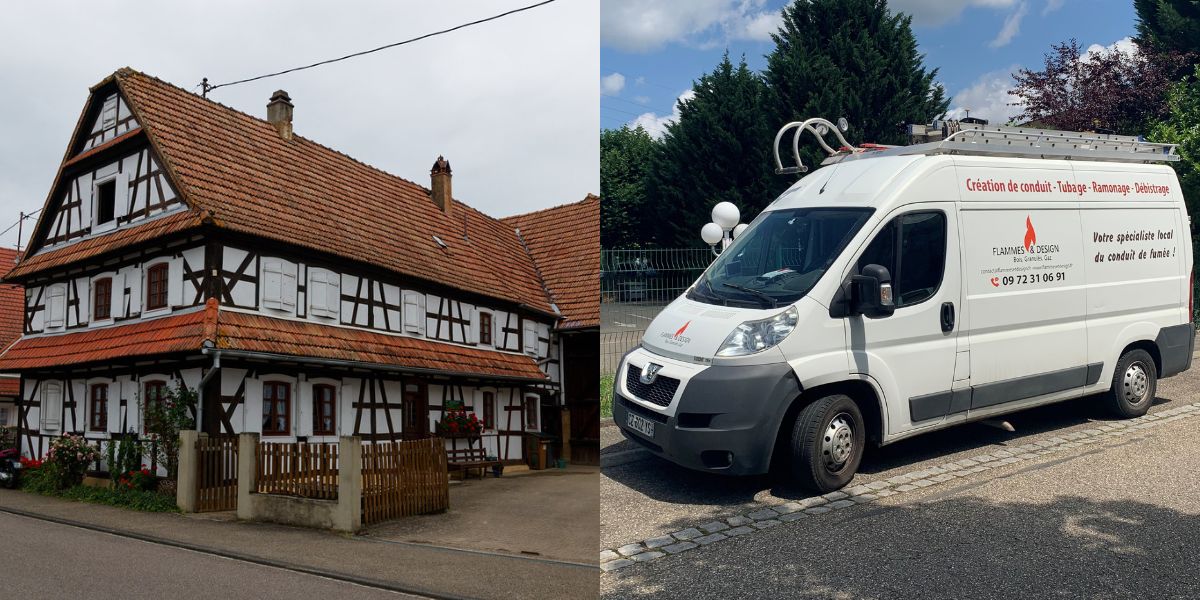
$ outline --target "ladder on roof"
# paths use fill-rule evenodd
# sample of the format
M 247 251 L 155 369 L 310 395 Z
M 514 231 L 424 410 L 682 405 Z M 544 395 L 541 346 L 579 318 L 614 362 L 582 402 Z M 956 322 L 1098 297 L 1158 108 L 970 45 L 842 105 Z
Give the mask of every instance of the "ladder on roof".
M 1141 137 L 988 125 L 950 121 L 932 126 L 909 125 L 909 133 L 915 139 L 931 140 L 906 146 L 889 146 L 865 145 L 857 148 L 847 144 L 836 126 L 824 119 L 815 118 L 786 124 L 776 135 L 775 148 L 776 174 L 803 173 L 808 170 L 800 159 L 798 147 L 800 137 L 807 131 L 813 134 L 822 148 L 831 156 L 821 163 L 828 164 L 851 158 L 865 158 L 894 155 L 923 155 L 944 154 L 1145 163 L 1179 161 L 1180 157 L 1175 152 L 1177 144 L 1145 142 Z M 792 150 L 795 166 L 783 167 L 779 152 L 779 143 L 786 130 L 796 129 L 793 136 Z M 824 135 L 832 130 L 843 147 L 835 151 L 824 139 Z

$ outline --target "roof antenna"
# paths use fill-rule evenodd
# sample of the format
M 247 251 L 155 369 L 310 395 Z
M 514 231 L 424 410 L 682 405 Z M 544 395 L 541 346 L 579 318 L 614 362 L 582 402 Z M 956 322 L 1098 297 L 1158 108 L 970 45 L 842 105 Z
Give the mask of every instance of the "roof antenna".
M 207 92 L 214 87 L 208 83 L 208 78 L 204 77 L 200 86 L 202 89 L 202 97 L 207 98 Z

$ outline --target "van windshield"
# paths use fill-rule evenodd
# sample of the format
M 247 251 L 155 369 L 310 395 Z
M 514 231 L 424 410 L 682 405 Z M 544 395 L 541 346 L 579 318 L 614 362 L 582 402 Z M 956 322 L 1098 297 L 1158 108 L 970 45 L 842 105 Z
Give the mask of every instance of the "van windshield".
M 808 293 L 872 213 L 872 208 L 802 208 L 764 212 L 717 258 L 688 293 L 690 299 L 711 304 L 742 305 L 771 308 L 791 303 Z

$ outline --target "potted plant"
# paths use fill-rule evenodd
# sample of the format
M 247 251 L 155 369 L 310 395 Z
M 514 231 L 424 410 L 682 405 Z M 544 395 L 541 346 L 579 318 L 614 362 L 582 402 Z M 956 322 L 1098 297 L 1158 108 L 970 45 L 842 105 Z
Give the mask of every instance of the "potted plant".
M 449 438 L 464 437 L 470 438 L 481 436 L 483 429 L 483 424 L 474 413 L 468 414 L 463 410 L 448 410 L 442 419 L 436 423 L 436 430 L 440 436 Z
M 499 458 L 496 456 L 488 455 L 484 458 L 489 461 L 495 461 L 491 468 L 494 476 L 498 478 L 502 475 L 503 469 L 503 464 L 499 462 Z

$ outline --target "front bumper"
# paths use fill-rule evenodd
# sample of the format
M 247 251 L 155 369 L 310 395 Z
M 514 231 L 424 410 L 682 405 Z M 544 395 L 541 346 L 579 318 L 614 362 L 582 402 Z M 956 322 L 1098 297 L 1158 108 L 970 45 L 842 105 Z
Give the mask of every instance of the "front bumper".
M 792 401 L 799 396 L 800 388 L 795 374 L 786 362 L 748 366 L 689 366 L 677 363 L 663 367 L 662 372 L 681 379 L 678 391 L 669 406 L 661 407 L 636 397 L 626 384 L 629 364 L 644 370 L 646 363 L 674 362 L 640 349 L 631 353 L 622 361 L 614 389 L 613 418 L 625 436 L 658 455 L 682 466 L 703 471 L 735 475 L 761 474 L 768 471 L 779 427 Z M 654 422 L 654 434 L 649 436 L 628 426 L 630 412 Z

